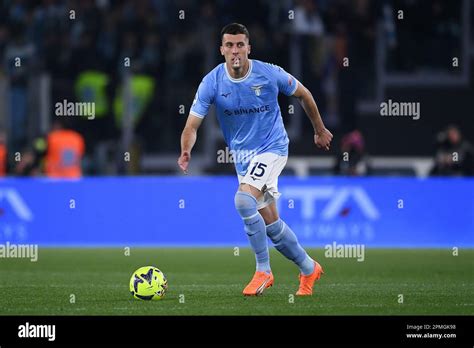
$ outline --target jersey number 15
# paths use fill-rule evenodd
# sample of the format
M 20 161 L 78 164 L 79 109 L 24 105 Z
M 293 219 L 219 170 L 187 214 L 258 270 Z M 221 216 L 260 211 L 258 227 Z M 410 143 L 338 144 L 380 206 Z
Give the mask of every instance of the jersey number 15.
M 265 167 L 266 169 L 267 165 L 263 163 L 256 162 L 252 168 L 250 175 L 254 175 L 256 177 L 261 177 L 263 176 L 265 172 Z M 261 171 L 257 173 L 256 173 L 256 169 L 259 170 Z

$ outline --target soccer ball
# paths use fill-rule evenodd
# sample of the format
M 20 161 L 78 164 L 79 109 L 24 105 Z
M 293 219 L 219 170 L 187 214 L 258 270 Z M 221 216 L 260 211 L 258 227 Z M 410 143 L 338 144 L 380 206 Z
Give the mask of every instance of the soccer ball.
M 159 300 L 163 298 L 168 287 L 167 280 L 165 276 L 158 268 L 151 266 L 146 266 L 138 269 L 133 273 L 130 282 L 130 291 L 133 297 L 137 299 L 146 300 Z

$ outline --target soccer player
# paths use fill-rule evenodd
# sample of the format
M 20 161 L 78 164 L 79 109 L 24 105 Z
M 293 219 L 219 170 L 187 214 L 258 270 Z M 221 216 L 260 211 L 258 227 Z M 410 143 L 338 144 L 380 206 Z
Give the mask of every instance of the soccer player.
M 274 279 L 270 266 L 267 236 L 271 239 L 277 250 L 299 267 L 299 288 L 296 295 L 312 295 L 313 285 L 323 272 L 322 267 L 308 255 L 299 243 L 295 234 L 291 229 L 279 216 L 275 201 L 280 196 L 277 185 L 279 176 L 287 161 L 289 140 L 283 122 L 277 98 L 279 93 L 296 97 L 310 119 L 314 129 L 314 142 L 318 147 L 328 150 L 333 136 L 325 127 L 311 93 L 297 80 L 278 66 L 248 58 L 251 48 L 249 41 L 249 33 L 245 26 L 234 22 L 222 28 L 220 51 L 225 60 L 204 77 L 198 89 L 181 137 L 181 154 L 178 160 L 179 167 L 186 173 L 191 157 L 191 151 L 197 139 L 197 131 L 208 112 L 211 104 L 215 104 L 218 118 L 225 140 L 233 154 L 239 183 L 238 190 L 235 195 L 235 207 L 242 219 L 251 246 L 256 256 L 256 271 L 251 281 L 243 290 L 244 296 L 261 295 L 265 289 L 273 285 Z

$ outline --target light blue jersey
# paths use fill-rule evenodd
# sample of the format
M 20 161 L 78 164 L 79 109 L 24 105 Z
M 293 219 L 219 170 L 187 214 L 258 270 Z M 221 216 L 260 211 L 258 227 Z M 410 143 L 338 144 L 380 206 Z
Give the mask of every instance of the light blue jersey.
M 208 114 L 211 104 L 215 104 L 218 118 L 226 143 L 233 154 L 237 171 L 241 175 L 245 175 L 249 162 L 255 155 L 268 152 L 284 156 L 288 156 L 288 146 L 289 140 L 283 123 L 277 97 L 280 92 L 288 96 L 293 95 L 297 88 L 297 80 L 278 66 L 256 60 L 249 60 L 249 69 L 246 75 L 239 79 L 235 79 L 230 76 L 224 63 L 220 64 L 204 77 L 199 87 L 192 105 L 190 113 L 198 117 L 203 118 Z

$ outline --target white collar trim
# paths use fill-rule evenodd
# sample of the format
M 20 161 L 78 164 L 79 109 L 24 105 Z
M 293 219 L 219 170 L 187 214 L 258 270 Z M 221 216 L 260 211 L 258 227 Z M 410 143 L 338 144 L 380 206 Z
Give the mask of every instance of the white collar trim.
M 226 63 L 223 63 L 227 76 L 231 82 L 238 83 L 245 81 L 250 75 L 252 71 L 253 65 L 252 61 L 253 60 L 249 59 L 249 68 L 245 76 L 238 78 L 237 79 L 232 77 L 228 71 Z

